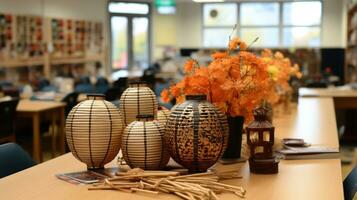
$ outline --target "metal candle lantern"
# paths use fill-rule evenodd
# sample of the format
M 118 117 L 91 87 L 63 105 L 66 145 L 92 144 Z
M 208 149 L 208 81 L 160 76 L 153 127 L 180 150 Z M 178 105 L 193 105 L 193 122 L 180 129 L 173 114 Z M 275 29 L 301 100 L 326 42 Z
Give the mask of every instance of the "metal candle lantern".
M 263 107 L 257 107 L 253 112 L 255 120 L 249 124 L 246 129 L 247 135 L 247 142 L 250 148 L 250 153 L 249 164 L 251 173 L 266 174 L 273 174 L 278 173 L 278 165 L 279 161 L 273 153 L 274 137 L 274 128 L 271 123 L 267 119 L 267 114 L 268 110 Z

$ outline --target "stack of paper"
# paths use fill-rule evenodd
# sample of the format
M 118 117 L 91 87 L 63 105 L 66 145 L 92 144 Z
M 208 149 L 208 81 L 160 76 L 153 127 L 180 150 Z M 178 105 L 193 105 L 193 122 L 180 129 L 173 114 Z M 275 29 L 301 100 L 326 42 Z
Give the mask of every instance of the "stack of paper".
M 338 158 L 339 156 L 339 150 L 335 148 L 323 147 L 289 147 L 277 151 L 277 153 L 281 154 L 284 159 L 321 159 Z

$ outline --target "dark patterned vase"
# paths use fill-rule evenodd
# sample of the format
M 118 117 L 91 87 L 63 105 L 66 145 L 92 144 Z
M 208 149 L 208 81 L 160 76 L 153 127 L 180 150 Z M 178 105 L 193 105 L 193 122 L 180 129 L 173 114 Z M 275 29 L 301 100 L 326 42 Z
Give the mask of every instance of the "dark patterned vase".
M 205 171 L 214 164 L 216 163 L 223 153 L 226 147 L 228 139 L 228 128 L 226 116 L 217 108 L 206 100 L 206 95 L 187 95 L 185 102 L 178 104 L 171 109 L 171 113 L 166 124 L 166 131 L 164 137 L 171 156 L 176 162 L 187 168 L 191 172 L 200 172 Z
M 233 160 L 239 159 L 241 156 L 242 138 L 244 119 L 244 117 L 240 116 L 236 116 L 238 117 L 228 117 L 229 133 L 229 138 L 226 150 L 222 156 L 222 160 L 228 162 L 229 160 L 233 162 Z

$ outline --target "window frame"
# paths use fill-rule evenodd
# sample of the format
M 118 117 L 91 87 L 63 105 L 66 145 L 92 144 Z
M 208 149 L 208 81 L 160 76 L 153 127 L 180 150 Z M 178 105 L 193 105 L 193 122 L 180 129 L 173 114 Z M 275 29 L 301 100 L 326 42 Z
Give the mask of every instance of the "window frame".
M 148 64 L 149 66 L 151 62 L 152 52 L 152 4 L 149 2 L 145 2 L 137 0 L 138 1 L 122 0 L 110 0 L 107 2 L 107 6 L 106 8 L 108 15 L 108 20 L 107 18 L 109 31 L 108 30 L 109 38 L 109 46 L 110 50 L 109 55 L 109 60 L 111 71 L 112 72 L 116 72 L 122 70 L 131 70 L 133 66 L 134 57 L 133 50 L 134 50 L 133 43 L 133 25 L 132 20 L 136 17 L 147 17 L 148 19 L 148 54 Z M 128 59 L 128 63 L 126 68 L 116 69 L 113 68 L 112 63 L 113 40 L 112 29 L 111 21 L 112 17 L 126 17 L 128 21 L 127 30 L 127 43 Z M 113 13 L 109 11 L 109 7 L 110 3 L 115 3 L 117 2 L 128 3 L 132 3 L 147 4 L 149 8 L 148 13 L 149 14 L 142 14 L 122 13 Z
M 284 29 L 287 28 L 303 27 L 312 28 L 319 28 L 320 30 L 319 36 L 320 40 L 320 45 L 311 47 L 312 48 L 318 48 L 322 46 L 323 37 L 322 30 L 323 26 L 324 4 L 323 0 L 281 0 L 277 1 L 269 0 L 263 1 L 265 0 L 253 0 L 251 1 L 247 0 L 243 0 L 239 2 L 216 2 L 213 4 L 218 4 L 237 3 L 237 19 L 236 36 L 241 37 L 241 28 L 278 28 L 279 35 L 278 36 L 278 46 L 260 46 L 257 48 L 287 48 L 296 47 L 305 48 L 310 47 L 305 45 L 293 46 L 284 45 Z M 321 12 L 320 21 L 319 25 L 284 25 L 283 13 L 284 11 L 283 5 L 286 3 L 294 3 L 297 2 L 321 2 Z M 241 7 L 242 3 L 277 3 L 279 6 L 279 25 L 240 25 L 241 17 Z M 204 31 L 206 29 L 232 28 L 228 26 L 205 26 L 204 19 L 204 5 L 213 3 L 202 3 L 201 8 L 201 17 L 202 21 L 201 26 L 201 40 L 203 46 L 205 44 Z M 224 46 L 216 47 L 204 46 L 204 48 L 224 48 Z

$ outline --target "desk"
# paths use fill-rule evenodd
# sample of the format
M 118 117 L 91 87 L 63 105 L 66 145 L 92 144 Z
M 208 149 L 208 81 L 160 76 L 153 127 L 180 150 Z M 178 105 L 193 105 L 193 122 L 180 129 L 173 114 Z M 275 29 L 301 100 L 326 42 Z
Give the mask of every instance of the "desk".
M 313 98 L 320 97 L 326 97 L 333 98 L 334 101 L 334 105 L 336 109 L 357 109 L 357 90 L 340 88 L 300 88 L 299 91 L 299 96 L 304 97 L 315 97 Z
M 218 164 L 214 167 L 221 168 L 239 168 L 244 179 L 237 179 L 225 181 L 225 183 L 237 185 L 241 185 L 247 189 L 247 199 L 282 200 L 320 199 L 329 200 L 336 200 L 343 199 L 343 192 L 340 159 L 316 159 L 312 160 L 282 160 L 279 165 L 279 173 L 275 175 L 263 175 L 251 174 L 249 171 L 249 166 L 247 162 L 239 164 L 229 165 L 224 165 Z M 69 153 L 13 175 L 0 179 L 0 196 L 4 199 L 12 199 L 16 200 L 27 199 L 84 199 L 88 200 L 95 199 L 164 199 L 179 199 L 174 196 L 161 194 L 157 196 L 144 195 L 140 194 L 131 194 L 115 191 L 88 191 L 85 186 L 76 186 L 57 179 L 54 175 L 60 173 L 77 171 L 86 169 L 86 166 L 78 161 Z M 327 146 L 339 147 L 332 99 L 328 98 L 300 98 L 298 109 L 290 115 L 283 116 L 273 120 L 276 127 L 277 137 L 281 138 L 286 137 L 302 137 L 306 140 L 313 143 L 322 143 Z M 222 199 L 239 199 L 231 194 L 223 194 L 218 196 Z M 106 166 L 116 166 L 115 160 Z
M 65 121 L 64 111 L 66 104 L 62 102 L 43 101 L 20 100 L 17 109 L 17 118 L 31 118 L 33 127 L 33 156 L 34 160 L 38 162 L 42 162 L 41 142 L 40 137 L 41 139 L 40 128 L 40 115 L 43 113 L 51 113 L 51 117 L 52 125 L 55 125 L 56 118 L 59 117 L 60 124 L 59 125 L 60 147 L 60 152 L 64 154 L 64 144 L 65 146 L 64 139 L 65 141 L 64 134 L 64 128 L 65 124 L 64 119 Z

